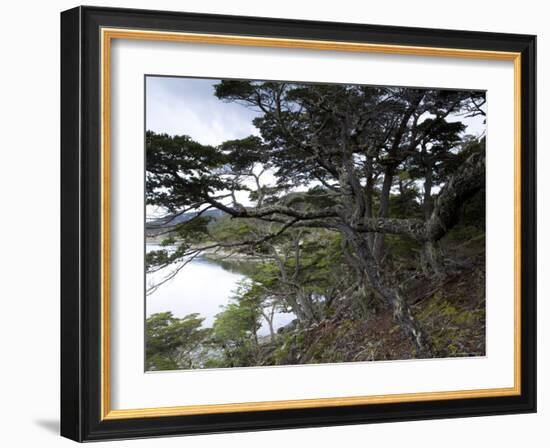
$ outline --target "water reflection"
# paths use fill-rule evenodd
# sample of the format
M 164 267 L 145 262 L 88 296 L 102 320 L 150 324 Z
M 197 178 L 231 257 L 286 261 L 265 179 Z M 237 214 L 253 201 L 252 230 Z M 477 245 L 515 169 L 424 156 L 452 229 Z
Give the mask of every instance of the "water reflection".
M 192 313 L 198 313 L 205 319 L 202 326 L 211 327 L 217 314 L 222 311 L 222 306 L 227 305 L 239 283 L 247 278 L 246 274 L 253 272 L 254 264 L 246 261 L 215 261 L 203 257 L 195 259 L 189 263 L 171 280 L 161 286 L 152 293 L 146 297 L 146 313 L 147 317 L 155 313 L 171 311 L 174 316 L 180 318 Z M 274 317 L 274 326 L 275 330 L 291 322 L 294 318 L 293 313 L 276 313 Z M 147 275 L 147 284 L 160 281 L 167 273 L 161 272 Z M 269 329 L 265 320 L 257 334 L 264 336 L 269 334 Z M 160 246 L 148 245 L 147 250 L 158 250 Z

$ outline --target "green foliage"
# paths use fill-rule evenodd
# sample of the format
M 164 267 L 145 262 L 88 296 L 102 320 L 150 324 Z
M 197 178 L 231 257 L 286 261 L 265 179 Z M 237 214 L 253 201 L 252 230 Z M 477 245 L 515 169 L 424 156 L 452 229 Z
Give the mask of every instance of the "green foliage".
M 436 291 L 427 301 L 418 315 L 419 319 L 430 332 L 433 345 L 437 355 L 443 357 L 485 355 L 485 313 L 484 286 L 474 282 L 474 286 L 465 284 L 455 287 Z M 457 298 L 456 294 L 459 290 L 461 294 Z
M 227 141 L 221 144 L 219 149 L 226 155 L 227 162 L 233 171 L 242 172 L 252 169 L 256 163 L 262 163 L 267 167 L 269 162 L 261 140 L 258 136 L 250 136 L 242 139 Z
M 156 250 L 147 252 L 145 256 L 145 261 L 146 269 L 149 271 L 152 267 L 157 266 L 165 265 L 169 263 L 171 259 L 168 250 Z
M 170 136 L 166 134 L 157 134 L 151 131 L 146 132 L 146 203 L 164 207 L 171 212 L 176 212 L 182 207 L 201 200 L 206 193 L 225 188 L 226 184 L 216 173 L 227 161 L 224 154 L 211 146 L 202 145 L 187 136 Z
M 160 244 L 162 247 L 166 247 L 173 246 L 176 242 L 176 240 L 174 236 L 172 235 L 163 239 L 160 243 Z
M 187 250 L 187 245 L 183 242 L 174 249 L 164 249 L 148 251 L 145 255 L 145 262 L 146 272 L 152 272 L 159 269 L 167 266 L 181 259 Z
M 254 365 L 258 347 L 258 341 L 257 332 L 261 325 L 260 303 L 257 296 L 251 292 L 250 284 L 242 283 L 232 302 L 225 306 L 222 312 L 217 315 L 213 326 L 212 343 L 221 347 L 222 354 L 221 359 L 210 363 L 220 366 L 228 366 L 233 367 Z
M 161 240 L 160 245 L 164 249 L 150 251 L 146 253 L 145 258 L 146 270 L 149 272 L 160 269 L 178 261 L 184 259 L 189 249 L 210 240 L 209 225 L 211 218 L 207 216 L 198 216 L 179 224 L 172 229 L 169 235 Z
M 211 225 L 209 229 L 210 233 L 214 239 L 225 242 L 248 240 L 254 239 L 257 234 L 257 224 L 254 220 L 246 219 L 236 219 L 228 216 L 217 220 L 216 222 Z
M 198 314 L 191 314 L 180 319 L 173 316 L 171 312 L 153 314 L 146 320 L 145 331 L 146 359 L 146 370 L 168 370 L 201 367 L 201 344 L 212 330 L 201 328 L 203 320 Z

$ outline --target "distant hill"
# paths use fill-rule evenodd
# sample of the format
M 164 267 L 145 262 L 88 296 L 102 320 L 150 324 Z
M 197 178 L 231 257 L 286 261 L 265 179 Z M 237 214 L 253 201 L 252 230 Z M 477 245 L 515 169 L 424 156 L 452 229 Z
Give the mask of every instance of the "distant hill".
M 164 232 L 177 225 L 190 220 L 197 216 L 198 212 L 187 212 L 171 217 L 149 221 L 147 221 L 145 226 L 147 236 L 155 236 L 158 232 L 162 231 Z M 224 216 L 225 213 L 217 209 L 211 209 L 213 210 L 208 210 L 201 214 L 201 216 L 209 217 L 216 220 Z

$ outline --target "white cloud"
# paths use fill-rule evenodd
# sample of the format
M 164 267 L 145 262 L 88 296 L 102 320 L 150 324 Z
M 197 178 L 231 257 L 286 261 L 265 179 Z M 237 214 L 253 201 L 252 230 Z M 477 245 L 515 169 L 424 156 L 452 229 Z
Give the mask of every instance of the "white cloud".
M 216 145 L 230 139 L 242 138 L 252 134 L 258 134 L 257 129 L 250 123 L 257 113 L 239 104 L 225 103 L 214 96 L 214 85 L 220 80 L 170 77 L 147 77 L 146 92 L 147 105 L 146 110 L 146 129 L 159 133 L 167 133 L 171 135 L 187 135 L 202 144 Z

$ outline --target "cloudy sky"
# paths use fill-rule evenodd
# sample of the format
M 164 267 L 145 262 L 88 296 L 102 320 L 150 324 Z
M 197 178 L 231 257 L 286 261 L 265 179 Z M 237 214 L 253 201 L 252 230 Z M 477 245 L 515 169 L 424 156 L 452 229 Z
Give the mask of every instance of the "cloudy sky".
M 147 76 L 146 81 L 146 129 L 159 133 L 166 133 L 172 135 L 188 135 L 201 144 L 217 145 L 227 140 L 246 137 L 251 134 L 258 134 L 257 130 L 251 123 L 252 119 L 256 116 L 256 112 L 242 105 L 231 103 L 225 103 L 214 96 L 214 85 L 220 80 L 176 77 Z M 462 117 L 453 117 L 450 121 L 461 120 L 467 125 L 467 133 L 478 135 L 482 134 L 486 128 L 481 116 L 466 120 Z
M 217 145 L 227 140 L 246 137 L 251 134 L 257 134 L 257 129 L 250 123 L 257 113 L 241 105 L 220 101 L 214 94 L 214 85 L 220 80 L 167 77 L 146 77 L 146 128 L 151 131 L 173 135 L 185 134 L 202 144 Z

